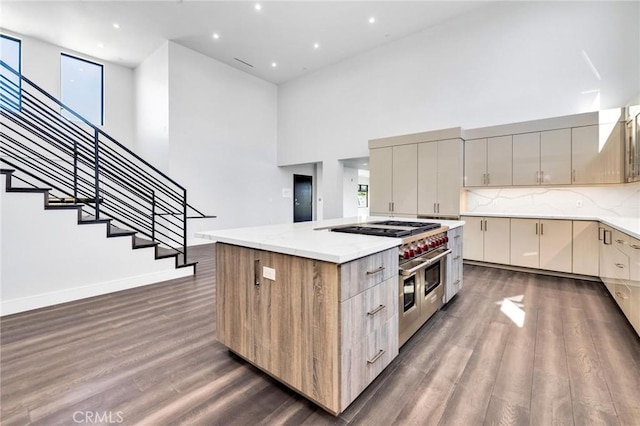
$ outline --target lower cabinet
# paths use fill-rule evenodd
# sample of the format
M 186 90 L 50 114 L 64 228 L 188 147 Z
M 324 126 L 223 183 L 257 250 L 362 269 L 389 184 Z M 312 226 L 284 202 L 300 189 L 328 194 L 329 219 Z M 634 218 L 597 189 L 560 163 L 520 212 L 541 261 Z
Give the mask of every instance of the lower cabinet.
M 511 265 L 570 273 L 572 272 L 572 220 L 544 220 L 511 218 L 511 237 L 510 241 L 511 253 Z
M 464 259 L 503 264 L 510 264 L 510 219 L 506 218 L 465 216 L 460 219 L 465 221 L 463 243 Z
M 447 236 L 449 239 L 449 247 L 452 251 L 448 257 L 447 255 L 446 266 L 445 298 L 444 303 L 449 302 L 453 297 L 453 296 L 459 292 L 463 285 L 463 265 L 462 261 L 463 255 L 463 226 L 457 228 L 451 229 L 447 232 Z
M 599 276 L 599 245 L 598 236 L 599 222 L 589 221 L 573 221 L 573 239 L 572 268 L 572 273 L 593 276 Z
M 634 238 L 610 227 L 602 224 L 599 228 L 600 256 L 600 276 L 610 293 L 637 333 L 640 335 L 640 240 Z
M 216 301 L 217 339 L 240 356 L 334 414 L 341 413 L 398 354 L 398 320 L 397 316 L 398 258 L 396 248 L 385 251 L 340 265 L 306 258 L 218 243 L 216 248 L 217 276 Z M 265 278 L 265 267 L 275 270 L 275 279 Z

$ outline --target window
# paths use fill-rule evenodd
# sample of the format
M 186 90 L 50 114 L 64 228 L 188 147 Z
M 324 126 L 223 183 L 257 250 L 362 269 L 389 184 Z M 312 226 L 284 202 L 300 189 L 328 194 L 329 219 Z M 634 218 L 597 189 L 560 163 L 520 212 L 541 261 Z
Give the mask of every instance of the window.
M 88 121 L 95 125 L 103 125 L 103 66 L 99 64 L 65 54 L 61 54 L 61 100 L 63 104 Z M 77 116 L 63 109 L 62 114 L 67 118 L 74 121 L 78 121 Z
M 20 74 L 21 70 L 21 44 L 20 40 L 4 35 L 0 35 L 0 60 L 6 64 L 0 67 L 1 96 L 0 104 L 3 108 L 18 112 L 21 108 L 21 82 L 20 77 L 16 73 Z M 9 66 L 12 70 L 8 69 Z

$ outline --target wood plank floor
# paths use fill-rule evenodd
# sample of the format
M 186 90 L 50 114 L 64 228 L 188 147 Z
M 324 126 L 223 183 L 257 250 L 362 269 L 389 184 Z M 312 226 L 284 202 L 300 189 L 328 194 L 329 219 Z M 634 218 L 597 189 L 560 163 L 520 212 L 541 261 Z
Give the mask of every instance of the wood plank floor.
M 440 311 L 400 350 L 400 355 L 341 416 L 335 418 L 233 355 L 215 340 L 215 284 L 214 245 L 205 245 L 191 250 L 199 262 L 196 276 L 1 318 L 0 357 L 1 425 L 135 424 L 158 425 L 297 425 L 304 424 L 431 425 L 640 425 L 640 341 L 602 284 L 466 265 L 463 291 Z M 504 312 L 511 312 L 519 326 Z

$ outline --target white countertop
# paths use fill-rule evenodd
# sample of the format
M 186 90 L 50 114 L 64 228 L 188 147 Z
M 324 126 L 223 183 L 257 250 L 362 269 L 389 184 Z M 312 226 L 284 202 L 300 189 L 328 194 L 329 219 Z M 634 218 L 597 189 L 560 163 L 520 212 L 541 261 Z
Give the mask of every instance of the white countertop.
M 340 264 L 391 248 L 401 245 L 401 239 L 397 238 L 382 237 L 332 232 L 325 228 L 339 225 L 358 224 L 374 221 L 385 220 L 436 222 L 453 229 L 463 225 L 464 221 L 380 217 L 353 217 L 318 221 L 215 230 L 198 232 L 194 236 L 218 242 L 227 243 L 246 247 L 326 261 Z
M 640 240 L 640 217 L 622 217 L 612 216 L 600 217 L 588 216 L 566 215 L 559 214 L 547 215 L 543 214 L 503 213 L 463 212 L 460 216 L 491 217 L 529 218 L 538 219 L 552 219 L 575 220 L 588 220 L 601 222 L 629 235 Z

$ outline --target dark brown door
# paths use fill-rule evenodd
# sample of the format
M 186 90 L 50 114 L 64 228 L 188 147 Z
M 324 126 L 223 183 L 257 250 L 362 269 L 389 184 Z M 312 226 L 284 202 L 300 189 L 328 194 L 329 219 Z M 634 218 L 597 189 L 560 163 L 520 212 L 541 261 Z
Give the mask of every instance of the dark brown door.
M 303 175 L 294 175 L 294 189 L 293 194 L 294 200 L 294 222 L 312 221 L 312 177 Z

